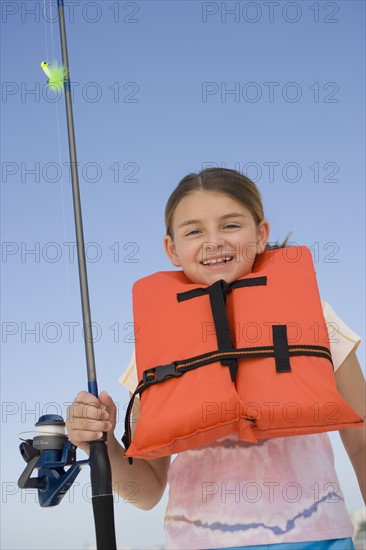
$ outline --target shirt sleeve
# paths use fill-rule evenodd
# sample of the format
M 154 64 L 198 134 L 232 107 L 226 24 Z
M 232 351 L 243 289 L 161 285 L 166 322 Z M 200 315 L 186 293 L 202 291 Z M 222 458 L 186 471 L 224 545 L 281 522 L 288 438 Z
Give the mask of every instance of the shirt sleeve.
M 329 305 L 326 301 L 322 301 L 323 312 L 328 331 L 330 343 L 330 348 L 332 356 L 334 368 L 334 372 L 340 367 L 351 351 L 356 351 L 361 342 L 361 338 L 347 325 L 343 322 Z
M 118 381 L 124 386 L 132 393 L 134 392 L 138 384 L 138 380 L 137 373 L 135 355 L 135 349 L 132 355 L 128 366 L 121 376 Z
M 337 315 L 327 302 L 322 301 L 323 311 L 328 331 L 330 343 L 330 348 L 333 360 L 334 368 L 334 372 L 338 369 L 351 351 L 356 351 L 361 342 L 361 338 L 349 327 Z M 119 379 L 119 382 L 126 387 L 132 394 L 137 387 L 138 381 L 135 357 L 135 350 L 132 355 L 128 366 Z

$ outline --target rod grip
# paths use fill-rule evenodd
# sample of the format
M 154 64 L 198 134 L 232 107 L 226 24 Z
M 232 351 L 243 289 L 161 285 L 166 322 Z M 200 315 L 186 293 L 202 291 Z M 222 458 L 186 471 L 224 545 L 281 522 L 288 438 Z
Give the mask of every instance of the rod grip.
M 113 503 L 112 480 L 111 469 L 108 456 L 107 447 L 103 440 L 90 442 L 90 457 L 89 461 L 91 472 L 92 498 L 97 545 L 97 550 L 116 550 L 116 544 Z
M 116 550 L 116 546 L 115 529 L 113 511 L 113 495 L 106 495 L 104 496 L 93 497 L 92 501 L 96 534 L 96 538 L 97 550 Z

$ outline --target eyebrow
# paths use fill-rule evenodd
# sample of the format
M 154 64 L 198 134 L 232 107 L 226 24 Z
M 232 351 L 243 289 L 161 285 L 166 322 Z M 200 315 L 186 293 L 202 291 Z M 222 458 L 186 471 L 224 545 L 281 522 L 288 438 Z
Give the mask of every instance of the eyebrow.
M 243 218 L 247 217 L 242 213 L 237 212 L 233 212 L 224 215 L 220 217 L 220 221 L 222 221 L 231 218 L 239 218 L 239 217 Z M 187 220 L 182 222 L 178 227 L 178 229 L 189 225 L 202 223 L 202 220 L 196 219 L 190 219 L 192 220 Z

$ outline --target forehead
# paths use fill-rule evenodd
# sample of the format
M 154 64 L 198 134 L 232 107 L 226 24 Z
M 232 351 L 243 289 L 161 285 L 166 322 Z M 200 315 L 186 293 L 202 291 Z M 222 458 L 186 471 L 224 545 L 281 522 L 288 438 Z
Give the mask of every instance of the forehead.
M 231 213 L 240 213 L 247 216 L 251 216 L 250 211 L 242 203 L 223 193 L 202 190 L 198 190 L 192 192 L 181 199 L 176 208 L 173 217 L 173 224 L 175 227 L 187 219 L 192 219 L 203 220 L 209 217 L 221 218 Z

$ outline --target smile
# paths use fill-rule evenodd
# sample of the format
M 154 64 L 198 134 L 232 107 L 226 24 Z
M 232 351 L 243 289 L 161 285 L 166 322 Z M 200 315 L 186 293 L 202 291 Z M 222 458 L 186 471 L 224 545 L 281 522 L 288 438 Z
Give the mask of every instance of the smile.
M 231 257 L 219 258 L 213 258 L 209 260 L 205 260 L 201 262 L 203 265 L 207 265 L 220 264 L 231 262 L 230 261 L 234 258 L 230 256 Z

